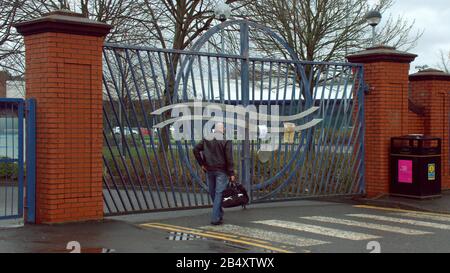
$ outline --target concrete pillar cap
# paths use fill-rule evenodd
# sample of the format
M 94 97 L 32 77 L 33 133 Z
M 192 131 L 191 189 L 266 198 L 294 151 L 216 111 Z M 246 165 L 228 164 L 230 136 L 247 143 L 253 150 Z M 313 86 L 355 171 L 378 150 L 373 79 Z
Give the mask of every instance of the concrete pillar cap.
M 437 80 L 450 81 L 450 74 L 445 72 L 444 71 L 432 68 L 421 70 L 420 71 L 409 76 L 410 81 L 420 81 L 433 80 Z
M 368 48 L 365 50 L 357 52 L 353 54 L 347 56 L 348 62 L 359 63 L 364 63 L 383 62 L 406 63 L 411 63 L 418 55 L 398 50 L 394 47 L 383 45 L 379 45 L 377 46 Z
M 16 24 L 14 26 L 20 34 L 25 36 L 42 33 L 46 33 L 50 32 L 71 34 L 101 37 L 107 35 L 113 27 L 108 24 L 88 19 L 84 15 L 65 10 L 58 10 L 56 11 L 45 14 L 40 18 Z

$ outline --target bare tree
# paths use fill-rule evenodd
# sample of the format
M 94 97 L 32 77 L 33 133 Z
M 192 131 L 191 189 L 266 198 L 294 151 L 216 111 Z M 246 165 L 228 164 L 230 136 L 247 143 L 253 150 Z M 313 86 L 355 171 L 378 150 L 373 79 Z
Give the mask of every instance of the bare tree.
M 247 16 L 275 30 L 286 40 L 288 44 L 297 54 L 300 59 L 311 61 L 324 61 L 343 60 L 347 53 L 370 46 L 370 29 L 367 25 L 364 18 L 369 9 L 367 0 L 305 0 L 301 1 L 291 0 L 263 0 L 247 6 L 242 12 Z M 414 46 L 417 40 L 421 36 L 421 32 L 412 34 L 414 22 L 410 23 L 400 17 L 396 18 L 389 17 L 379 29 L 378 43 L 387 44 L 407 50 Z M 274 41 L 264 36 L 258 36 L 254 38 L 262 51 L 268 55 L 287 56 L 285 51 Z M 383 12 L 391 7 L 394 0 L 380 0 L 377 9 Z
M 247 17 L 274 30 L 286 41 L 287 46 L 291 48 L 300 60 L 327 62 L 335 61 L 342 62 L 349 53 L 371 46 L 371 30 L 366 21 L 365 16 L 370 8 L 367 0 L 262 0 L 253 2 L 238 11 L 238 17 Z M 377 29 L 377 44 L 387 44 L 405 50 L 413 48 L 423 32 L 413 33 L 414 27 L 414 22 L 409 22 L 400 17 L 388 17 Z M 276 40 L 260 32 L 251 32 L 253 52 L 262 56 L 290 59 L 292 58 L 284 47 Z M 315 80 L 318 76 L 320 65 L 304 65 L 306 80 L 311 79 Z M 395 0 L 380 0 L 375 8 L 384 14 L 392 5 Z M 295 68 L 291 68 L 292 73 L 296 73 L 297 82 L 302 83 L 302 77 Z M 321 77 L 321 81 L 327 81 L 326 77 Z M 310 92 L 313 92 L 313 85 L 310 85 Z
M 447 73 L 450 73 L 450 51 L 439 50 L 439 62 L 437 65 L 437 67 Z
M 107 36 L 107 41 L 114 42 L 125 42 L 131 44 L 151 44 L 151 33 L 154 32 L 145 25 L 147 15 L 142 8 L 142 0 L 133 1 L 129 0 L 83 0 L 79 1 L 71 0 L 35 0 L 31 1 L 27 0 L 0 0 L 0 65 L 3 69 L 8 70 L 11 74 L 20 75 L 24 74 L 24 53 L 23 38 L 14 30 L 13 24 L 39 17 L 46 13 L 61 9 L 69 10 L 82 13 L 88 17 L 94 20 L 110 24 L 114 26 L 111 34 Z
M 11 26 L 15 23 L 38 17 L 44 13 L 62 8 L 82 13 L 94 20 L 115 25 L 113 30 L 106 40 L 110 42 L 154 46 L 159 48 L 183 50 L 187 49 L 214 24 L 214 14 L 215 0 L 51 0 L 0 0 L 0 65 L 17 75 L 24 74 L 23 41 Z M 370 29 L 366 24 L 364 16 L 368 10 L 367 0 L 263 0 L 259 1 L 241 0 L 227 0 L 233 9 L 233 14 L 239 17 L 247 17 L 269 27 L 279 33 L 302 60 L 326 61 L 344 60 L 345 54 L 368 46 L 370 41 Z M 421 33 L 412 33 L 414 23 L 410 23 L 400 18 L 388 18 L 379 29 L 379 42 L 389 44 L 407 50 L 414 45 Z M 175 81 L 181 58 L 179 53 L 164 53 L 165 79 L 160 78 L 164 86 L 160 104 L 165 105 L 170 103 L 175 91 Z M 280 44 L 267 36 L 252 31 L 252 46 L 259 54 L 279 58 L 290 58 Z M 378 9 L 383 12 L 390 8 L 394 0 L 381 0 Z
M 155 30 L 148 27 L 146 23 L 148 16 L 142 8 L 143 2 L 142 0 L 137 0 L 133 1 L 127 0 L 82 0 L 79 5 L 74 7 L 73 10 L 78 11 L 93 20 L 110 24 L 115 27 L 107 37 L 107 42 L 147 45 L 151 44 L 151 33 Z
M 25 1 L 21 0 L 10 1 L 0 0 L 0 64 L 1 68 L 11 74 L 19 74 L 23 72 L 21 64 L 23 60 L 18 59 L 17 56 L 23 54 L 23 49 L 20 36 L 15 31 L 12 25 L 22 17 L 21 9 L 23 6 Z
M 167 0 L 144 0 L 145 4 L 145 11 L 150 15 L 148 23 L 148 26 L 155 30 L 153 33 L 153 37 L 158 47 L 169 49 L 185 50 L 191 46 L 195 40 L 212 26 L 214 18 L 214 8 L 217 1 L 209 0 L 181 0 L 177 1 Z M 166 81 L 167 82 L 161 104 L 166 105 L 170 104 L 175 91 L 175 81 L 181 57 L 180 54 L 164 54 L 167 72 Z M 162 134 L 162 142 L 159 150 L 166 149 L 169 141 L 169 132 L 168 128 L 164 128 Z M 238 0 L 227 0 L 228 5 Z M 171 115 L 167 111 L 165 118 Z

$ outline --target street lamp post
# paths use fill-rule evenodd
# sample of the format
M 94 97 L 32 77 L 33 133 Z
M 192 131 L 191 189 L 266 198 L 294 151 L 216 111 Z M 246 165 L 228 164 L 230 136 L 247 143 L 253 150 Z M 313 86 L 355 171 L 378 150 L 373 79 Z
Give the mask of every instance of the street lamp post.
M 382 18 L 382 16 L 380 12 L 376 10 L 371 10 L 373 11 L 368 12 L 365 17 L 366 20 L 368 25 L 370 25 L 372 28 L 372 46 L 374 47 L 376 43 L 376 33 L 375 29 L 376 27 L 380 22 Z
M 223 1 L 219 1 L 216 6 L 215 9 L 215 17 L 222 23 L 224 23 L 231 15 L 231 7 Z M 225 77 L 225 61 L 221 61 L 219 58 L 219 62 L 221 62 L 221 70 L 219 82 L 220 86 L 220 90 L 222 91 L 223 95 L 225 94 L 224 87 L 225 87 L 224 83 Z M 221 32 L 221 52 L 223 55 L 225 50 L 224 41 L 224 29 L 222 29 Z
M 215 16 L 219 21 L 224 22 L 231 16 L 231 7 L 226 3 L 222 1 L 219 1 L 216 6 L 215 9 Z

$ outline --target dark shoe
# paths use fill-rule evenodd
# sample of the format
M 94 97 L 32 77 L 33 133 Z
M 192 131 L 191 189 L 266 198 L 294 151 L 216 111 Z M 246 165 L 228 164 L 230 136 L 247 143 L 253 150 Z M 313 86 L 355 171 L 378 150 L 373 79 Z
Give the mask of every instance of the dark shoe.
M 217 222 L 211 222 L 211 225 L 216 225 L 214 226 L 221 225 L 223 224 L 223 222 L 224 221 L 220 220 Z

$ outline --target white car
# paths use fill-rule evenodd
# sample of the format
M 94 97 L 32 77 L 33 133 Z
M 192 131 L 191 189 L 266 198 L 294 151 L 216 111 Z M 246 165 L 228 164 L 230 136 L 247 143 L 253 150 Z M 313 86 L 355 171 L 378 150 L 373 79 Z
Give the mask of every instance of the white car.
M 123 128 L 124 135 L 126 136 L 130 136 L 131 134 L 136 135 L 140 134 L 139 133 L 137 129 L 136 128 L 132 128 L 131 133 L 130 130 L 127 126 L 126 128 Z M 120 127 L 116 127 L 113 129 L 113 133 L 117 135 L 120 135 L 121 134 L 121 130 Z

